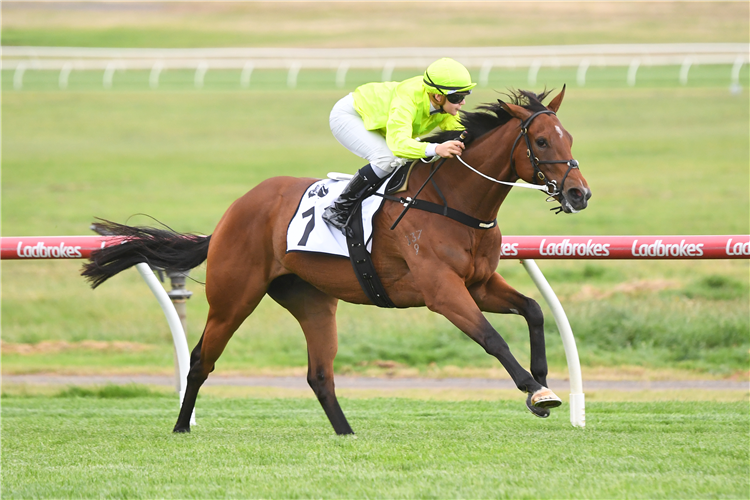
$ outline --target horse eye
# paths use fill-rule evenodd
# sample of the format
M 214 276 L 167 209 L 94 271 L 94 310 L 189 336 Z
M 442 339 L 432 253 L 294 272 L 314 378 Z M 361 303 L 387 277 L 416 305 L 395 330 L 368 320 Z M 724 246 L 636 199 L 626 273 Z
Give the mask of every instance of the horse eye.
M 536 141 L 536 144 L 540 147 L 545 147 L 547 146 L 547 142 L 546 139 L 542 138 L 538 138 Z

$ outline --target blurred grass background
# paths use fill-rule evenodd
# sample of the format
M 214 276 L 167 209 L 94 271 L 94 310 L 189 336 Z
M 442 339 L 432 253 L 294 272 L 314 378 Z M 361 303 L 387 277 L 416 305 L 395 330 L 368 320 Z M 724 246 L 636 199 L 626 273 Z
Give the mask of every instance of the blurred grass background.
M 335 72 L 301 70 L 296 90 L 286 88 L 286 72 L 255 70 L 248 90 L 239 87 L 239 71 L 208 71 L 203 89 L 194 88 L 193 71 L 164 71 L 157 90 L 148 89 L 148 72 L 117 72 L 110 90 L 103 89 L 101 72 L 72 72 L 67 90 L 58 89 L 58 72 L 26 71 L 23 90 L 13 90 L 12 72 L 2 71 L 2 235 L 84 235 L 94 216 L 135 224 L 154 224 L 145 212 L 177 230 L 209 234 L 231 202 L 265 178 L 276 175 L 324 176 L 327 171 L 354 171 L 362 162 L 336 143 L 327 126 L 331 106 L 355 85 L 380 78 L 379 72 L 349 71 L 345 89 L 335 88 Z M 2 3 L 2 43 L 8 45 L 143 47 L 288 46 L 292 47 L 537 45 L 579 43 L 747 42 L 749 4 L 737 2 L 635 3 L 439 3 L 429 6 L 407 3 L 266 3 L 230 4 L 144 3 Z M 575 139 L 574 152 L 594 193 L 588 210 L 574 216 L 552 216 L 539 194 L 513 191 L 499 213 L 500 229 L 506 234 L 745 234 L 750 233 L 748 65 L 740 73 L 742 92 L 729 93 L 729 66 L 694 66 L 687 85 L 678 84 L 679 67 L 640 67 L 635 87 L 626 85 L 627 68 L 589 68 L 585 87 L 576 86 L 575 69 L 541 68 L 535 89 L 569 87 L 559 117 Z M 750 343 L 749 269 L 747 261 L 595 262 L 544 261 L 539 263 L 569 314 L 585 371 L 716 376 L 747 375 Z M 80 262 L 2 262 L 2 306 L 3 372 L 172 371 L 171 337 L 159 308 L 135 272 L 126 272 L 93 293 L 78 275 Z M 394 311 L 340 304 L 338 372 L 503 374 L 497 363 L 444 319 L 423 309 Z M 297 369 L 306 363 L 305 341 L 293 317 L 266 299 L 232 339 L 216 371 L 254 373 Z M 473 94 L 467 108 L 496 99 L 508 88 L 528 88 L 525 69 L 495 69 L 487 85 Z M 491 315 L 490 319 L 522 362 L 528 364 L 528 334 L 522 318 Z M 201 285 L 187 284 L 195 294 L 188 305 L 189 345 L 196 343 L 208 308 Z M 556 374 L 565 374 L 565 356 L 553 320 L 546 310 L 549 363 Z M 499 271 L 520 291 L 541 300 L 517 261 L 500 263 Z M 131 342 L 94 348 L 86 340 Z M 37 346 L 24 355 L 10 343 Z M 394 80 L 413 76 L 416 71 L 394 72 Z M 192 274 L 202 281 L 201 267 Z
M 749 9 L 745 2 L 575 2 L 561 1 L 524 3 L 510 2 L 272 2 L 91 2 L 39 3 L 3 1 L 2 45 L 114 47 L 216 47 L 233 46 L 276 47 L 425 47 L 518 45 L 552 45 L 616 43 L 747 42 Z

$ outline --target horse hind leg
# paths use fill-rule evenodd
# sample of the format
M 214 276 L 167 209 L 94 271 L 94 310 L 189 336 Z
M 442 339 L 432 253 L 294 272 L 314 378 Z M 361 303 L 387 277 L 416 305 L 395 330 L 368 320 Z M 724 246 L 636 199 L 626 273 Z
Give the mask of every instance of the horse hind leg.
M 217 306 L 211 305 L 209 310 L 207 322 L 202 336 L 191 355 L 190 368 L 187 379 L 187 386 L 177 421 L 172 432 L 179 433 L 190 432 L 190 421 L 195 405 L 199 390 L 209 375 L 214 369 L 216 362 L 234 333 L 244 320 L 251 314 L 265 294 L 265 287 L 257 285 L 246 287 L 245 300 L 240 301 L 224 300 L 213 301 Z
M 308 369 L 307 380 L 328 418 L 335 432 L 339 435 L 354 434 L 338 402 L 335 392 L 333 362 L 337 352 L 337 333 L 335 316 L 338 300 L 322 292 L 295 275 L 286 275 L 275 280 L 269 288 L 268 293 L 275 301 L 288 310 L 299 322 L 306 338 L 308 351 Z
M 190 421 L 196 402 L 198 392 L 205 378 L 201 379 L 199 374 L 203 372 L 200 365 L 200 356 L 205 329 L 199 341 L 191 353 L 190 362 L 190 368 L 187 379 L 187 385 L 181 406 L 180 413 L 176 424 L 173 430 L 176 433 L 185 433 L 190 431 Z

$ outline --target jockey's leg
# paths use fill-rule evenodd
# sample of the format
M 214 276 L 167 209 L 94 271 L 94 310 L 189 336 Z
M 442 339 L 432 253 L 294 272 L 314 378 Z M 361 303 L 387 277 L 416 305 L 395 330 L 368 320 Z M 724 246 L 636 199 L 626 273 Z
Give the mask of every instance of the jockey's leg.
M 393 154 L 388 147 L 385 138 L 377 132 L 367 130 L 362 119 L 354 107 L 353 98 L 350 94 L 341 99 L 334 107 L 330 115 L 329 122 L 333 135 L 342 145 L 355 154 L 369 161 L 369 164 L 358 171 L 333 205 L 324 212 L 323 219 L 346 234 L 347 223 L 351 213 L 360 200 L 376 191 L 385 180 L 401 162 Z
M 349 218 L 355 206 L 367 197 L 374 193 L 388 177 L 381 178 L 376 175 L 372 167 L 368 164 L 357 171 L 338 198 L 335 200 L 331 206 L 327 207 L 322 216 L 326 222 L 340 230 L 346 235 L 346 229 L 348 225 Z

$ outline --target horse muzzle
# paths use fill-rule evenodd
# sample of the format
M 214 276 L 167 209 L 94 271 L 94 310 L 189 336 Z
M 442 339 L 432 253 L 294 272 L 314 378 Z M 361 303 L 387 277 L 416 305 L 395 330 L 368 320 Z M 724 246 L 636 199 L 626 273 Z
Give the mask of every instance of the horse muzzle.
M 576 213 L 586 208 L 589 200 L 592 194 L 590 189 L 584 185 L 579 187 L 571 187 L 567 189 L 559 196 L 558 201 L 560 202 L 562 209 L 565 213 Z

